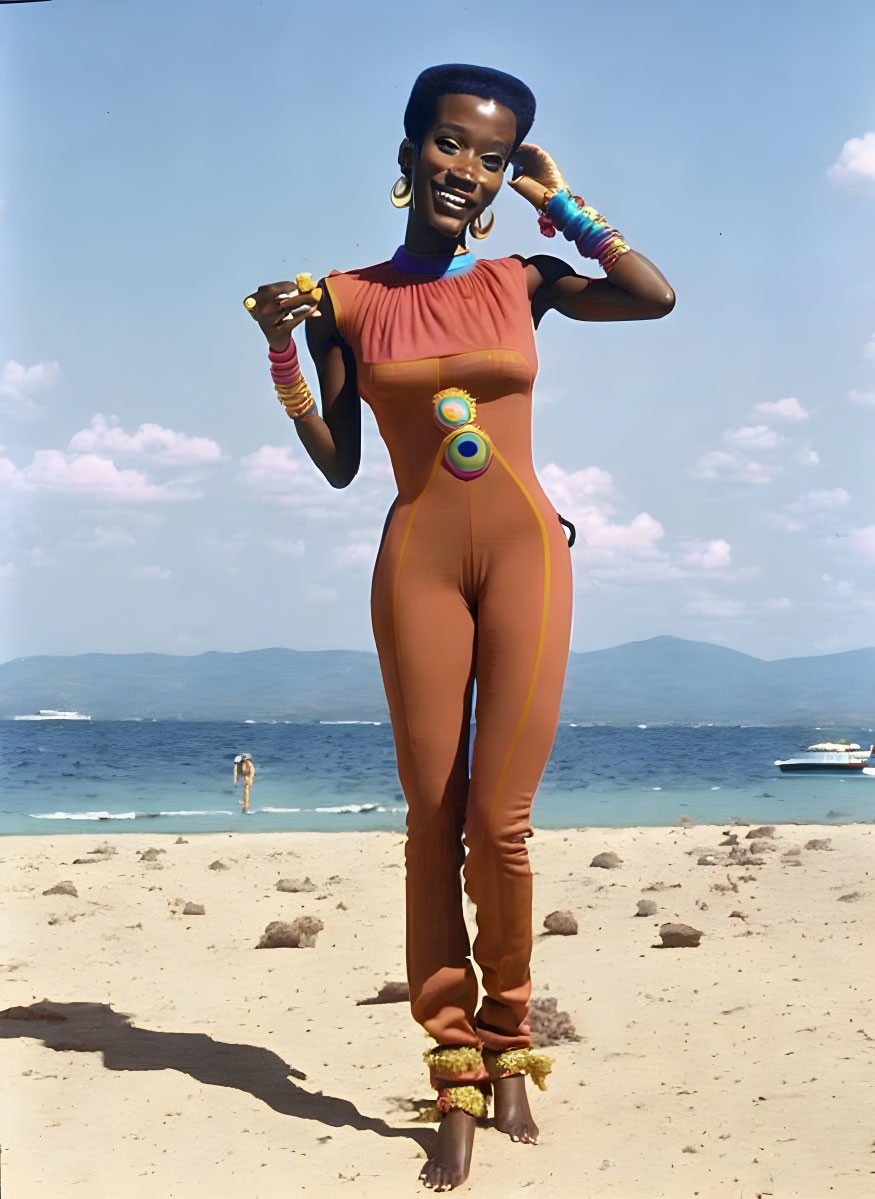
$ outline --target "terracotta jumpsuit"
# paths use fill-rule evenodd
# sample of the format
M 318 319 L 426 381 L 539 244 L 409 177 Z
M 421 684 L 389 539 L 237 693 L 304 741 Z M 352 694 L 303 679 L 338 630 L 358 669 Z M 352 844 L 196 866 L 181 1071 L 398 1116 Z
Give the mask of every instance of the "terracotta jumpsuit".
M 480 260 L 467 274 L 439 278 L 401 273 L 388 263 L 326 278 L 340 333 L 356 356 L 359 394 L 372 408 L 391 458 L 398 490 L 375 566 L 372 589 L 372 621 L 394 733 L 399 775 L 408 806 L 406 849 L 406 951 L 412 1015 L 441 1045 L 501 1049 L 531 1046 L 529 1024 L 532 878 L 526 846 L 532 802 L 555 737 L 569 646 L 572 595 L 569 551 L 564 530 L 536 478 L 531 455 L 531 408 L 537 358 L 523 259 Z M 448 432 L 435 421 L 434 394 L 457 386 L 476 399 L 475 425 L 485 433 L 492 452 L 487 469 L 475 477 L 457 477 L 443 465 Z M 485 997 L 477 1010 L 478 989 L 463 912 L 459 867 L 478 916 L 473 956 L 482 973 Z M 475 734 L 469 768 L 470 709 L 476 679 Z

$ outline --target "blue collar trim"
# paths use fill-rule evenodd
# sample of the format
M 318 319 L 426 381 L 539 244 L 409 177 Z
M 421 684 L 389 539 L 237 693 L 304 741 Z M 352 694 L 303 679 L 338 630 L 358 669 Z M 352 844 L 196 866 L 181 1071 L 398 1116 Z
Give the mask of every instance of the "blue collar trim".
M 403 273 L 444 277 L 467 273 L 476 265 L 477 259 L 470 251 L 459 254 L 430 257 L 410 254 L 402 244 L 396 251 L 391 260 L 391 266 Z

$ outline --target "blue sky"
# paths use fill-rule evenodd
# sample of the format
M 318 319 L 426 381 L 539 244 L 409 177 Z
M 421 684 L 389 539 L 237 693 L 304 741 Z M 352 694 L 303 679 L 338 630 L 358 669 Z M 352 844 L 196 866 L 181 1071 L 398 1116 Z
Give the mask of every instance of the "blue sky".
M 0 479 L 5 527 L 0 553 L 0 659 L 35 653 L 237 650 L 271 646 L 372 649 L 368 607 L 370 568 L 392 489 L 385 452 L 367 416 L 362 474 L 347 491 L 333 492 L 306 458 L 271 389 L 264 344 L 240 299 L 261 282 L 383 261 L 403 238 L 403 218 L 389 206 L 404 104 L 417 71 L 435 62 L 461 60 L 497 66 L 526 79 L 539 108 L 530 138 L 552 152 L 573 186 L 664 271 L 679 300 L 665 321 L 605 325 L 570 322 L 553 313 L 541 324 L 534 418 L 535 464 L 560 511 L 576 521 L 574 649 L 587 650 L 664 633 L 725 644 L 767 658 L 847 650 L 875 642 L 875 14 L 871 3 L 656 3 L 623 0 L 595 9 L 560 1 L 540 16 L 529 2 L 469 7 L 454 13 L 405 3 L 155 0 L 0 5 L 0 276 Z M 599 269 L 539 235 L 533 210 L 507 189 L 497 198 L 495 230 L 478 254 L 561 252 L 584 274 Z

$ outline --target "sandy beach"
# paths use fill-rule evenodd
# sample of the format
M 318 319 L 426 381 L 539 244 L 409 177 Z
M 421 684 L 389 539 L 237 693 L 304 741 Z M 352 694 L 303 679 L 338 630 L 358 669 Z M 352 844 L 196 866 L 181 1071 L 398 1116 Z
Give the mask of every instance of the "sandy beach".
M 402 1002 L 361 1005 L 388 981 L 403 981 L 403 837 L 393 833 L 165 835 L 109 834 L 98 824 L 92 832 L 61 837 L 7 837 L 0 846 L 3 897 L 0 1003 L 3 1076 L 2 1185 L 9 1199 L 48 1195 L 163 1199 L 422 1194 L 418 1173 L 436 1136 L 422 1052 L 430 1044 Z M 875 1193 L 871 1108 L 875 1023 L 872 1015 L 875 826 L 777 826 L 773 837 L 748 838 L 749 826 L 537 831 L 529 846 L 535 878 L 534 997 L 556 1000 L 580 1038 L 545 1050 L 556 1058 L 547 1092 L 532 1091 L 541 1144 L 515 1145 L 488 1124 L 478 1128 L 471 1177 L 461 1192 L 488 1199 L 521 1193 L 635 1199 L 766 1196 L 855 1199 Z M 324 923 L 312 948 L 255 949 L 269 922 L 312 914 Z M 661 948 L 659 927 L 677 920 L 703 932 L 699 947 Z M 548 935 L 542 919 L 558 909 L 577 917 L 578 935 Z M 610 850 L 623 861 L 613 869 L 590 866 L 593 856 Z M 277 881 L 307 877 L 313 890 L 277 891 Z M 636 916 L 641 899 L 656 903 L 655 913 Z M 182 914 L 185 903 L 203 905 L 203 914 Z

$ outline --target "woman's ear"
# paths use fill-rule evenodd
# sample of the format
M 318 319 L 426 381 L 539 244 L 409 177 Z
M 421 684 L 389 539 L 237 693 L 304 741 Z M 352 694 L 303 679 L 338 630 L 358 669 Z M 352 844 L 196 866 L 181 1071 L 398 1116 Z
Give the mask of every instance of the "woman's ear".
M 416 150 L 415 146 L 411 140 L 405 137 L 400 144 L 398 155 L 398 164 L 403 174 L 408 175 L 412 174 L 414 164 L 416 155 Z

